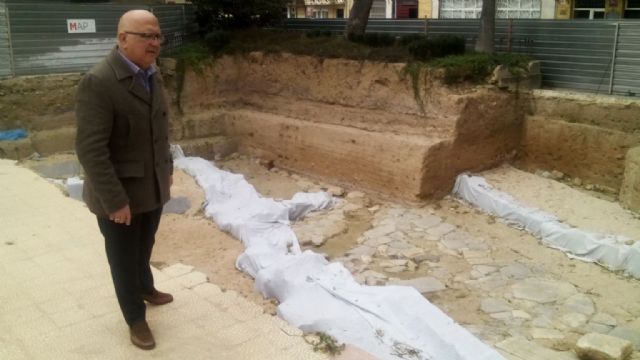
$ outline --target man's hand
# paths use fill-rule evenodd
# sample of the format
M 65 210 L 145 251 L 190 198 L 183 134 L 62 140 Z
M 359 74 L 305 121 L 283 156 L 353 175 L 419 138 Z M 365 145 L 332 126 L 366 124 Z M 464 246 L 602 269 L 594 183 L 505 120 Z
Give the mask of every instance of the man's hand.
M 119 224 L 123 224 L 130 225 L 131 223 L 131 213 L 129 205 L 126 205 L 126 206 L 120 209 L 113 213 L 109 214 L 109 219 L 114 222 Z

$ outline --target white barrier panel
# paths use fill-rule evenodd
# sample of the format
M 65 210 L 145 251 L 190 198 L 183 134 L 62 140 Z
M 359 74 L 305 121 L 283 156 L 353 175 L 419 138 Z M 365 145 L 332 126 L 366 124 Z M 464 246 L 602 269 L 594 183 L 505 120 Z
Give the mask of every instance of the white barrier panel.
M 510 225 L 524 229 L 541 240 L 546 245 L 564 251 L 570 256 L 586 261 L 595 262 L 612 270 L 622 270 L 626 273 L 636 278 L 640 278 L 640 242 L 636 242 L 632 245 L 627 245 L 631 239 L 620 236 L 595 233 L 581 230 L 567 225 L 561 222 L 554 216 L 538 209 L 527 207 L 519 203 L 509 195 L 493 188 L 482 177 L 463 174 L 458 176 L 453 192 L 457 196 L 475 206 L 504 220 Z

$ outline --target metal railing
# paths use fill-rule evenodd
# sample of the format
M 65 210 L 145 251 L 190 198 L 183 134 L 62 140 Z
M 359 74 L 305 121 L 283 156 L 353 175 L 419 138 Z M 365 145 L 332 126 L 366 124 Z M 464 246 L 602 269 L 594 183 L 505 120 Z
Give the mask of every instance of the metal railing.
M 496 23 L 495 42 L 497 51 L 529 54 L 532 58 L 540 60 L 544 86 L 629 96 L 640 96 L 640 21 L 634 20 L 615 21 L 603 20 L 545 20 L 515 19 L 511 20 L 497 19 Z M 473 49 L 479 30 L 479 20 L 475 19 L 466 20 L 432 19 L 421 20 L 369 19 L 367 32 L 386 33 L 397 35 L 425 34 L 429 37 L 448 34 L 458 35 L 464 37 L 469 50 Z M 305 30 L 327 30 L 337 33 L 343 33 L 346 23 L 345 19 L 288 19 L 285 24 L 286 29 Z
M 172 5 L 147 6 L 141 5 L 40 3 L 0 2 L 0 77 L 86 71 L 101 60 L 115 45 L 115 36 L 119 17 L 126 11 L 132 9 L 146 9 L 156 13 L 167 42 L 163 47 L 163 51 L 171 51 L 180 45 L 196 32 L 195 17 L 192 6 Z M 88 19 L 95 28 L 90 32 L 69 33 L 68 20 Z

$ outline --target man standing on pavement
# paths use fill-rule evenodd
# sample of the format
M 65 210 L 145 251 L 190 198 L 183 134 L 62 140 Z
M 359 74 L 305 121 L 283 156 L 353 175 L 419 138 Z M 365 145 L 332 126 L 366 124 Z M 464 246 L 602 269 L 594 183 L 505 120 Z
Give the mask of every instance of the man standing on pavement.
M 117 45 L 106 58 L 83 77 L 78 87 L 76 111 L 77 123 L 76 152 L 86 174 L 83 197 L 88 207 L 97 217 L 98 225 L 105 239 L 105 247 L 117 298 L 126 322 L 130 328 L 130 337 L 133 344 L 143 349 L 155 348 L 155 341 L 146 321 L 146 301 L 157 306 L 173 301 L 172 295 L 156 291 L 149 262 L 163 206 L 169 200 L 173 166 L 169 149 L 167 107 L 162 91 L 162 83 L 155 66 L 163 38 L 157 18 L 147 10 L 132 10 L 123 15 L 118 24 Z

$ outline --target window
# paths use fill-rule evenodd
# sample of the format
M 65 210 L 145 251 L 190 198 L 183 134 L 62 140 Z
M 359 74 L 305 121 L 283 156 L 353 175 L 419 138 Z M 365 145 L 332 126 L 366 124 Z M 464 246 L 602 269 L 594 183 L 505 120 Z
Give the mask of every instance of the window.
M 313 10 L 312 17 L 318 19 L 324 19 L 329 17 L 329 13 L 328 10 L 324 9 L 320 9 L 322 10 Z
M 574 18 L 579 19 L 604 19 L 605 15 L 605 0 L 575 0 Z
M 525 18 L 540 19 L 541 0 L 497 0 L 496 7 L 496 18 Z M 482 0 L 441 0 L 440 18 L 480 18 L 482 6 Z
M 540 0 L 497 0 L 496 18 L 519 19 L 539 19 L 541 15 L 540 11 L 541 5 Z
M 287 17 L 290 18 L 296 18 L 296 8 L 294 7 L 288 7 L 287 10 Z
M 344 9 L 336 9 L 336 18 L 344 18 Z
M 480 0 L 443 0 L 441 3 L 440 18 L 479 18 L 481 13 L 482 1 Z
M 624 18 L 632 18 L 636 19 L 640 18 L 640 0 L 626 0 L 624 15 Z

